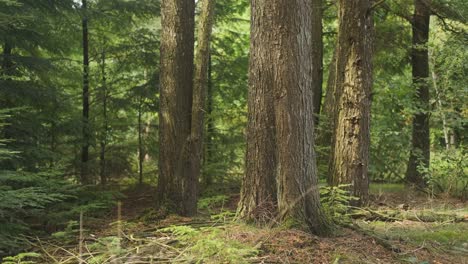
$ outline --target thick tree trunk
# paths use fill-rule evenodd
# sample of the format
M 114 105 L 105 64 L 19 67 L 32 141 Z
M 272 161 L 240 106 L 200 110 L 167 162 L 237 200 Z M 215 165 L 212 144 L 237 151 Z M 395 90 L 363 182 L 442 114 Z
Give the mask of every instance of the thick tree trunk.
M 420 186 L 425 186 L 424 173 L 417 168 L 420 166 L 427 168 L 429 167 L 430 153 L 429 122 L 429 83 L 428 85 L 429 73 L 428 40 L 429 34 L 430 10 L 425 4 L 423 0 L 415 0 L 414 3 L 415 6 L 412 26 L 413 34 L 412 63 L 412 70 L 413 84 L 416 90 L 415 95 L 415 107 L 418 109 L 413 118 L 412 143 L 410 156 L 406 173 L 406 180 L 410 183 Z
M 373 23 L 370 11 L 370 0 L 358 0 L 354 1 L 342 0 L 339 3 L 339 20 L 338 49 L 336 61 L 335 96 L 336 103 L 333 133 L 329 166 L 329 181 L 332 185 L 351 184 L 351 194 L 361 199 L 359 203 L 365 202 L 368 197 L 368 172 L 370 136 L 369 126 L 370 122 L 370 95 L 372 84 L 372 39 Z
M 322 99 L 323 70 L 323 41 L 322 34 L 323 36 L 322 17 L 323 15 L 322 0 L 312 0 L 312 10 L 313 16 L 311 17 L 312 21 L 312 63 L 312 80 L 313 100 L 313 104 L 315 119 L 315 126 L 316 128 L 319 122 L 319 116 L 321 111 Z
M 160 95 L 160 119 L 159 144 L 160 148 L 159 163 L 158 194 L 159 202 L 169 200 L 179 209 L 181 214 L 186 214 L 183 200 L 189 184 L 181 176 L 186 174 L 180 169 L 187 167 L 188 160 L 183 160 L 184 152 L 188 151 L 186 144 L 187 139 L 190 135 L 191 123 L 193 77 L 194 33 L 194 22 L 195 0 L 162 0 L 161 5 L 161 30 Z
M 280 1 L 282 0 L 252 0 L 250 80 L 249 101 L 248 143 L 246 166 L 247 171 L 243 183 L 239 212 L 242 217 L 249 219 L 262 217 L 266 209 L 275 210 L 275 176 L 277 176 L 277 203 L 280 219 L 288 222 L 292 221 L 299 224 L 307 224 L 314 233 L 325 233 L 329 231 L 328 222 L 320 206 L 314 148 L 314 117 L 313 112 L 312 65 L 312 6 L 309 0 Z
M 188 152 L 189 166 L 187 173 L 184 177 L 186 178 L 189 188 L 186 189 L 184 194 L 185 208 L 186 213 L 193 216 L 197 210 L 196 206 L 197 204 L 198 188 L 201 171 L 203 149 L 204 115 L 206 103 L 206 90 L 208 73 L 210 50 L 210 41 L 214 17 L 215 0 L 201 0 L 201 14 L 199 19 L 198 36 L 198 43 L 196 52 L 195 63 L 193 98 L 191 128 L 191 132 L 189 142 L 190 151 Z
M 249 79 L 248 108 L 247 145 L 245 165 L 246 169 L 242 184 L 241 195 L 238 211 L 239 216 L 246 220 L 262 220 L 276 214 L 277 208 L 276 169 L 277 165 L 276 158 L 276 151 L 273 98 L 272 89 L 275 81 L 275 71 L 274 66 L 279 63 L 275 60 L 279 54 L 275 54 L 274 43 L 277 38 L 278 29 L 273 27 L 271 13 L 279 11 L 273 6 L 278 5 L 276 0 L 271 4 L 265 0 L 252 0 L 251 5 L 251 29 L 250 52 Z
M 90 140 L 89 113 L 89 48 L 88 31 L 87 4 L 87 0 L 82 0 L 82 9 L 83 13 L 82 24 L 82 35 L 83 57 L 83 79 L 82 102 L 82 139 L 81 162 L 81 166 L 80 179 L 82 184 L 90 184 L 91 180 L 89 174 L 89 150 Z
M 311 37 L 313 15 L 311 1 L 307 0 L 299 0 L 287 1 L 276 0 L 272 6 L 271 15 L 272 27 L 265 29 L 272 32 L 275 37 L 271 51 L 277 60 L 270 62 L 275 68 L 274 82 L 273 86 L 277 149 L 278 153 L 278 207 L 281 219 L 285 221 L 292 220 L 307 224 L 313 233 L 328 233 L 328 223 L 320 205 L 316 161 L 314 149 L 314 134 L 313 95 L 311 74 L 313 70 L 312 38 Z

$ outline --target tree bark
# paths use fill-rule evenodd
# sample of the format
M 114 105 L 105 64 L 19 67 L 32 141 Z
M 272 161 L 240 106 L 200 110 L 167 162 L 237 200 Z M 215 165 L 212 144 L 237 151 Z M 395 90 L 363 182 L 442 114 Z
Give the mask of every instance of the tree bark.
M 239 212 L 242 217 L 255 219 L 263 210 L 262 206 L 272 204 L 273 211 L 277 205 L 281 221 L 305 224 L 315 233 L 328 233 L 329 224 L 320 206 L 314 148 L 314 124 L 312 78 L 313 65 L 312 44 L 312 2 L 307 0 L 280 1 L 282 0 L 252 0 L 250 77 L 247 163 L 247 171 L 243 183 Z M 277 204 L 275 200 L 275 176 L 277 176 Z
M 204 114 L 206 106 L 206 91 L 210 52 L 210 41 L 214 17 L 215 0 L 201 0 L 201 14 L 199 19 L 198 38 L 198 43 L 196 52 L 195 63 L 193 98 L 192 110 L 191 131 L 189 142 L 190 150 L 188 153 L 189 157 L 189 167 L 185 176 L 187 180 L 189 188 L 185 191 L 185 210 L 187 214 L 192 215 L 196 213 L 197 209 L 198 185 L 201 173 L 203 150 Z
M 426 169 L 429 167 L 430 153 L 429 116 L 429 65 L 428 46 L 430 15 L 430 10 L 423 0 L 414 0 L 414 13 L 412 26 L 413 36 L 412 61 L 412 70 L 413 84 L 416 90 L 414 99 L 416 111 L 413 117 L 412 144 L 406 174 L 406 180 L 410 183 L 425 187 L 424 172 L 418 169 L 419 165 Z
M 103 121 L 102 132 L 100 140 L 100 181 L 101 185 L 107 185 L 106 164 L 106 153 L 108 128 L 108 109 L 107 105 L 108 95 L 107 86 L 106 73 L 106 69 L 105 52 L 103 49 L 101 56 L 101 73 L 102 77 L 101 92 Z
M 281 1 L 277 0 L 272 5 L 271 16 L 272 26 L 271 30 L 276 37 L 274 42 L 275 48 L 271 49 L 276 59 L 270 63 L 275 65 L 274 86 L 273 84 L 278 166 L 277 172 L 278 180 L 278 207 L 281 219 L 285 221 L 292 220 L 307 224 L 313 233 L 319 234 L 328 233 L 329 224 L 320 205 L 316 161 L 314 146 L 314 129 L 312 75 L 313 70 L 312 37 L 312 17 L 315 15 L 312 10 L 312 2 L 307 0 Z
M 248 110 L 247 139 L 247 145 L 245 165 L 246 170 L 242 184 L 238 213 L 240 217 L 246 220 L 260 220 L 265 217 L 276 214 L 277 208 L 276 171 L 277 164 L 274 119 L 273 95 L 271 90 L 275 81 L 275 72 L 274 65 L 278 62 L 275 61 L 277 54 L 272 53 L 277 34 L 272 29 L 278 30 L 273 27 L 270 14 L 274 11 L 273 5 L 277 5 L 276 1 L 271 4 L 265 0 L 251 0 L 251 29 L 249 75 Z
M 87 15 L 88 9 L 87 4 L 87 0 L 82 0 L 82 9 L 83 13 L 82 24 L 82 36 L 83 58 L 83 79 L 82 102 L 82 138 L 83 136 L 81 155 L 81 166 L 80 179 L 82 184 L 90 184 L 91 180 L 89 174 L 89 150 L 90 140 L 89 113 L 90 109 L 89 102 L 89 52 L 88 19 Z
M 366 202 L 368 197 L 368 173 L 370 134 L 370 96 L 372 84 L 372 39 L 373 23 L 370 8 L 371 4 L 369 0 L 359 0 L 355 1 L 341 0 L 339 4 L 339 26 L 336 64 L 335 93 L 336 106 L 333 124 L 333 132 L 329 165 L 329 181 L 332 185 L 351 184 L 350 190 L 352 195 L 360 198 L 358 204 Z
M 313 55 L 312 64 L 312 80 L 313 100 L 313 104 L 315 119 L 315 127 L 317 127 L 319 122 L 319 116 L 321 111 L 322 99 L 323 72 L 323 32 L 322 19 L 323 15 L 322 0 L 312 0 L 312 10 L 313 16 L 311 17 L 312 23 L 312 57 Z
M 139 185 L 143 185 L 143 170 L 144 156 L 145 156 L 143 144 L 142 125 L 142 116 L 143 112 L 142 108 L 143 100 L 143 96 L 141 95 L 139 96 L 138 105 L 138 159 L 139 181 Z
M 205 167 L 210 164 L 211 164 L 212 160 L 213 146 L 213 142 L 212 138 L 215 130 L 213 116 L 212 117 L 213 111 L 213 90 L 212 67 L 212 57 L 210 53 L 209 59 L 208 72 L 207 88 L 207 92 L 206 96 L 207 98 L 206 117 L 207 115 L 206 122 L 206 126 L 205 143 L 204 145 L 205 149 L 205 153 L 203 157 L 203 162 Z M 203 182 L 205 186 L 210 186 L 213 182 L 213 178 L 211 173 L 203 173 Z
M 159 161 L 158 202 L 171 201 L 181 214 L 185 214 L 184 201 L 184 191 L 191 186 L 181 176 L 185 174 L 177 170 L 187 167 L 188 161 L 181 159 L 187 155 L 182 154 L 188 150 L 185 142 L 190 135 L 192 102 L 194 45 L 194 20 L 195 4 L 194 0 L 162 0 L 161 5 L 161 49 L 160 68 L 160 119 L 159 144 L 160 150 Z

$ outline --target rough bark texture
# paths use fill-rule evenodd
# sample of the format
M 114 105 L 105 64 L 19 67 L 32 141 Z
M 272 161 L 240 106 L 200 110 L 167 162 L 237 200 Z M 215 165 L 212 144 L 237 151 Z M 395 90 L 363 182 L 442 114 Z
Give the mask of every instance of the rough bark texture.
M 281 221 L 291 221 L 307 224 L 313 233 L 327 233 L 328 223 L 320 205 L 315 160 L 313 130 L 314 124 L 312 78 L 312 6 L 309 0 L 282 1 L 278 0 L 252 0 L 250 81 L 247 161 L 247 170 L 242 189 L 240 207 L 240 215 L 246 217 L 254 217 L 263 204 L 275 204 L 275 174 L 277 178 L 277 203 Z
M 198 185 L 201 173 L 203 148 L 204 116 L 206 101 L 206 91 L 210 52 L 210 41 L 213 23 L 214 15 L 215 0 L 201 0 L 201 14 L 199 19 L 198 36 L 198 43 L 196 52 L 195 65 L 193 99 L 192 111 L 191 132 L 189 142 L 190 150 L 187 154 L 189 155 L 189 167 L 185 176 L 188 186 L 184 194 L 185 208 L 187 213 L 192 215 L 196 213 L 197 207 Z
M 194 16 L 195 4 L 194 0 L 162 0 L 161 5 L 161 23 L 162 29 L 161 33 L 160 90 L 160 129 L 159 133 L 160 145 L 158 191 L 159 202 L 171 201 L 181 214 L 186 214 L 183 201 L 184 197 L 184 190 L 189 187 L 182 177 L 184 173 L 176 170 L 187 167 L 188 160 L 182 160 L 183 154 L 187 150 L 185 142 L 190 135 L 191 122 L 193 76 L 194 34 Z
M 415 7 L 412 26 L 413 36 L 412 61 L 412 71 L 413 83 L 416 89 L 415 96 L 415 106 L 419 109 L 415 114 L 413 118 L 412 144 L 410 156 L 406 173 L 406 180 L 411 183 L 421 186 L 425 186 L 425 181 L 422 173 L 418 170 L 418 166 L 429 167 L 430 153 L 429 122 L 429 86 L 428 82 L 429 74 L 429 60 L 427 44 L 428 44 L 430 16 L 430 10 L 422 0 L 414 0 Z
M 83 57 L 83 78 L 82 101 L 82 138 L 83 136 L 81 155 L 81 166 L 80 179 L 82 184 L 90 184 L 91 182 L 89 171 L 89 149 L 91 133 L 90 134 L 89 119 L 89 53 L 89 49 L 88 20 L 86 12 L 87 12 L 87 0 L 82 0 L 83 19 L 82 20 L 82 35 Z
M 312 64 L 312 79 L 313 101 L 313 107 L 315 118 L 315 126 L 317 126 L 319 122 L 319 116 L 321 111 L 322 99 L 323 70 L 323 41 L 322 37 L 323 33 L 322 20 L 323 13 L 322 4 L 322 0 L 312 0 L 312 14 L 313 14 L 311 18 L 312 22 Z
M 360 204 L 368 199 L 368 172 L 370 136 L 369 132 L 370 110 L 370 95 L 372 84 L 372 31 L 373 31 L 369 0 L 358 0 L 354 1 L 342 0 L 339 3 L 339 20 L 338 47 L 336 62 L 335 95 L 336 104 L 335 115 L 329 167 L 329 180 L 332 185 L 351 184 L 350 190 L 353 195 L 360 198 Z
M 278 183 L 278 207 L 282 221 L 291 220 L 307 223 L 313 233 L 326 233 L 328 229 L 328 223 L 320 205 L 316 161 L 314 149 L 314 128 L 312 78 L 312 39 L 311 35 L 312 29 L 312 8 L 311 1 L 307 0 L 281 1 L 277 0 L 272 3 L 271 19 L 273 26 L 271 30 L 276 37 L 273 43 L 275 47 L 272 51 L 276 60 L 270 63 L 274 65 L 274 85 L 273 83 L 277 149 L 278 155 L 278 167 L 277 171 Z
M 275 71 L 274 66 L 279 63 L 275 60 L 278 56 L 272 48 L 277 38 L 277 30 L 271 20 L 271 12 L 279 12 L 265 0 L 251 0 L 251 31 L 249 77 L 248 110 L 247 141 L 247 147 L 245 164 L 246 170 L 242 184 L 241 195 L 238 212 L 240 217 L 247 220 L 257 220 L 276 212 L 277 197 L 276 180 L 276 152 L 273 99 L 272 89 L 275 81 Z

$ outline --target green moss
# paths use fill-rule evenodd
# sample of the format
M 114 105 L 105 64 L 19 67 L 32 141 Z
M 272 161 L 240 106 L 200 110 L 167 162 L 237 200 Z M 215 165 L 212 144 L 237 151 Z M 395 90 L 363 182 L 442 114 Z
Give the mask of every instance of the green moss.
M 388 193 L 403 193 L 407 191 L 406 187 L 404 184 L 394 183 L 371 183 L 369 187 L 369 190 L 371 194 Z

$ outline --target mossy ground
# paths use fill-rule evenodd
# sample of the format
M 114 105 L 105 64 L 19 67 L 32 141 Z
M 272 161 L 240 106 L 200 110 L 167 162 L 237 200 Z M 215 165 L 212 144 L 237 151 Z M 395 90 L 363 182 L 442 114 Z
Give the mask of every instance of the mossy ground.
M 418 194 L 402 185 L 392 184 L 378 184 L 371 187 L 373 202 L 368 206 L 374 210 L 382 209 L 403 210 L 414 212 L 429 210 L 454 214 L 465 217 L 465 221 L 456 223 L 452 222 L 393 221 L 389 222 L 377 221 L 355 220 L 354 223 L 374 236 L 367 235 L 347 228 L 341 228 L 331 237 L 318 237 L 298 229 L 275 225 L 259 227 L 238 222 L 234 217 L 238 196 L 226 194 L 227 199 L 205 199 L 199 216 L 192 218 L 180 217 L 165 211 L 147 209 L 154 199 L 151 194 L 153 190 L 147 189 L 144 193 L 136 191 L 127 194 L 126 200 L 122 201 L 121 213 L 122 219 L 117 223 L 117 208 L 99 223 L 85 222 L 85 263 L 114 263 L 130 259 L 136 263 L 217 263 L 386 263 L 468 263 L 468 204 L 455 199 L 436 199 L 423 194 Z M 77 263 L 78 249 L 76 242 L 64 245 L 56 241 L 46 241 L 38 252 L 46 250 L 44 263 Z M 399 250 L 394 251 L 380 243 L 378 237 Z M 402 209 L 401 204 L 408 205 Z M 92 249 L 96 251 L 87 253 Z

